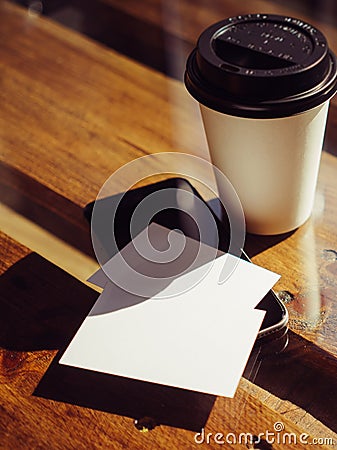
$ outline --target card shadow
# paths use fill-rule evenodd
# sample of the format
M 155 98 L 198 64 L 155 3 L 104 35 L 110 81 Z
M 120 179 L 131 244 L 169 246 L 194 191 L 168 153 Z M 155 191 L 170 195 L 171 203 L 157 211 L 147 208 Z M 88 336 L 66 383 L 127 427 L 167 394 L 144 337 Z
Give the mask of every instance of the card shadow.
M 99 294 L 35 253 L 31 253 L 9 268 L 0 278 L 0 346 L 7 350 L 24 352 L 40 350 L 60 350 L 35 389 L 33 395 L 133 418 L 141 423 L 144 418 L 151 419 L 151 423 L 167 425 L 194 431 L 198 431 L 205 426 L 216 397 L 211 395 L 100 373 L 59 364 L 58 361 L 82 322 L 91 309 Z

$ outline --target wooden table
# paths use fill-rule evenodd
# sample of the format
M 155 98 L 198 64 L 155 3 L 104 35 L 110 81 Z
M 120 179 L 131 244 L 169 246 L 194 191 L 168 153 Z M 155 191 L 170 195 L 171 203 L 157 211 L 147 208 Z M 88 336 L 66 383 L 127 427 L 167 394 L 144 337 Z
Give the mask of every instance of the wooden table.
M 206 433 L 214 433 L 204 447 L 219 448 L 214 438 L 216 433 L 228 434 L 273 432 L 274 423 L 283 422 L 286 431 L 322 439 L 316 448 L 337 448 L 336 320 L 337 314 L 337 252 L 336 209 L 337 138 L 334 128 L 337 118 L 336 100 L 332 101 L 313 217 L 300 229 L 287 235 L 270 238 L 248 236 L 246 247 L 255 262 L 282 275 L 276 289 L 288 307 L 290 318 L 290 342 L 287 350 L 277 357 L 262 359 L 253 372 L 242 378 L 234 399 L 220 398 L 59 366 L 58 358 L 97 297 L 97 293 L 83 282 L 97 266 L 92 254 L 89 230 L 82 213 L 83 206 L 95 198 L 104 181 L 122 165 L 136 158 L 156 152 L 178 151 L 209 158 L 197 107 L 181 83 L 63 27 L 5 1 L 0 1 L 0 185 L 1 205 L 0 321 L 0 449 L 35 448 L 69 449 L 87 448 L 174 449 L 199 447 L 193 437 L 203 427 Z M 174 39 L 191 45 L 202 28 L 224 16 L 245 12 L 237 7 L 237 2 L 227 1 L 200 10 L 187 30 L 172 28 L 170 32 Z M 120 11 L 129 7 L 127 14 L 143 26 L 145 10 L 137 7 L 137 2 L 109 2 Z M 268 12 L 288 13 L 285 8 L 262 1 L 251 2 L 252 12 L 261 8 Z M 159 27 L 158 2 L 149 0 L 145 19 Z M 321 24 L 332 46 L 336 50 L 335 28 Z M 183 19 L 192 4 L 186 1 L 179 6 Z M 263 448 L 291 448 L 281 443 L 270 446 L 265 442 Z M 227 443 L 223 448 L 248 448 L 244 445 Z M 119 184 L 113 187 L 116 193 L 125 188 Z M 299 441 L 295 448 L 308 448 Z

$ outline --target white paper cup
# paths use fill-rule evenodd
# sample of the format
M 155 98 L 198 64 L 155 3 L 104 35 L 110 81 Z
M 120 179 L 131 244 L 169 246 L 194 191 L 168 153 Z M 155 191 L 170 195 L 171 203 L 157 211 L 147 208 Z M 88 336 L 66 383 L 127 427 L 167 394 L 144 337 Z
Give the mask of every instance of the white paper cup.
M 313 205 L 329 102 L 337 89 L 337 67 L 336 58 L 329 48 L 325 37 L 315 28 L 297 19 L 281 16 L 254 14 L 227 19 L 208 28 L 199 37 L 198 44 L 189 57 L 185 74 L 185 84 L 189 92 L 199 103 L 212 161 L 227 177 L 235 188 L 243 206 L 248 232 L 260 234 L 278 234 L 288 232 L 302 225 L 310 216 Z
M 300 226 L 310 217 L 313 206 L 329 101 L 303 113 L 289 117 L 272 119 L 251 119 L 227 115 L 201 105 L 200 107 L 212 161 L 229 178 L 241 201 L 245 215 L 247 231 L 258 234 L 277 234 L 287 232 Z

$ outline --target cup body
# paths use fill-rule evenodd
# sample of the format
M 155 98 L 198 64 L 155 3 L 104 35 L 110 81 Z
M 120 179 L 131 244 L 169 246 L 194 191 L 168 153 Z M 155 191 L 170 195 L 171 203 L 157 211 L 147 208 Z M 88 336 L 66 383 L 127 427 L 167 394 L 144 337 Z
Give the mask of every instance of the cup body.
M 310 110 L 293 116 L 269 119 L 254 119 L 229 115 L 213 110 L 201 104 L 200 107 L 212 162 L 228 177 L 240 198 L 245 215 L 247 232 L 265 235 L 285 233 L 302 225 L 310 216 L 313 206 L 329 102 L 324 103 Z
M 337 90 L 337 60 L 323 34 L 313 26 L 298 19 L 284 16 L 264 14 L 248 14 L 229 18 L 210 26 L 199 37 L 196 47 L 190 54 L 186 64 L 185 85 L 188 91 L 199 102 L 212 161 L 227 177 L 237 191 L 245 214 L 247 230 L 252 233 L 263 234 L 281 234 L 297 228 L 307 220 L 312 212 L 329 102 Z

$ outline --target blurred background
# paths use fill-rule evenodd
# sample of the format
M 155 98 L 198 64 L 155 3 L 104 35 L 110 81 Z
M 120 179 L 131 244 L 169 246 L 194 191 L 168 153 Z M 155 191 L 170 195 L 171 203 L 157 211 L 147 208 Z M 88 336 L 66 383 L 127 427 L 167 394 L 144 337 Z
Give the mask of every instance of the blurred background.
M 201 31 L 211 24 L 230 16 L 248 13 L 269 13 L 290 15 L 312 23 L 327 35 L 331 47 L 336 51 L 337 40 L 332 30 L 337 22 L 337 2 L 333 0 L 257 0 L 246 2 L 235 0 L 14 0 L 27 8 L 33 14 L 43 14 L 64 25 L 80 32 L 142 63 L 177 79 L 182 80 L 186 57 L 194 46 L 197 38 Z

